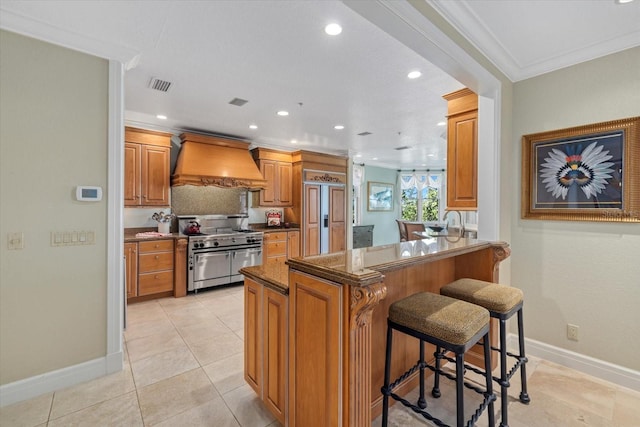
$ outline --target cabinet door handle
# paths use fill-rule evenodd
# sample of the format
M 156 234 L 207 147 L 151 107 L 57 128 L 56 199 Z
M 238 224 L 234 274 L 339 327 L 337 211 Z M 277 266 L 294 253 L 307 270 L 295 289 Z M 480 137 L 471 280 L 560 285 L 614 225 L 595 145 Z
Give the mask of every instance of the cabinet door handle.
M 154 278 L 156 279 L 159 279 L 159 276 L 157 275 L 156 274 Z
M 155 259 L 158 260 L 159 258 L 158 254 L 157 256 L 156 254 Z

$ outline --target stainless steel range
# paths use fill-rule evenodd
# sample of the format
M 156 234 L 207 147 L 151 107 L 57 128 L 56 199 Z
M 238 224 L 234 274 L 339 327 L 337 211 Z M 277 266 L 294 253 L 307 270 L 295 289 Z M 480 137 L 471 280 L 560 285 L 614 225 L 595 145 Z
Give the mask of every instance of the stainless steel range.
M 243 277 L 238 270 L 243 267 L 258 265 L 262 264 L 263 238 L 263 233 L 247 229 L 248 217 L 245 213 L 237 215 L 187 215 L 178 217 L 178 225 L 181 234 L 188 236 L 187 283 L 189 291 L 197 291 L 201 289 L 242 281 Z

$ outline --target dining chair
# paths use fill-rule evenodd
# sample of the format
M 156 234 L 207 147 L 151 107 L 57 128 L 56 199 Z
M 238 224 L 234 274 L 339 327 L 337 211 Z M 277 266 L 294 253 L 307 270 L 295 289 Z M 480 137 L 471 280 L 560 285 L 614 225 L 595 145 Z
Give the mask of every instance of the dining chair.
M 407 236 L 407 240 L 422 240 L 420 239 L 424 238 L 417 235 L 413 233 L 415 232 L 425 232 L 425 228 L 423 223 L 412 223 L 406 222 L 405 225 Z
M 408 238 L 407 231 L 405 225 L 406 223 L 403 221 L 395 219 L 398 225 L 400 236 L 400 242 L 407 241 L 407 236 Z

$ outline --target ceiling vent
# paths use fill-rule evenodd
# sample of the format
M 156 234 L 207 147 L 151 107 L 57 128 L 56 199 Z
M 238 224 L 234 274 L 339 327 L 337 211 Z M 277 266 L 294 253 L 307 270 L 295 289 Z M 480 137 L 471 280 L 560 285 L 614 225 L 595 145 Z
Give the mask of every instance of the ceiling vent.
M 356 135 L 362 136 L 366 136 L 371 135 L 371 132 L 366 131 L 364 132 L 359 133 Z
M 162 80 L 154 77 L 151 80 L 148 87 L 154 90 L 157 90 L 163 92 L 167 92 L 170 88 L 172 85 L 172 83 L 167 81 Z
M 394 149 L 398 151 L 405 150 L 412 148 L 411 146 L 400 146 L 402 147 L 397 147 Z
M 241 106 L 245 105 L 248 101 L 240 98 L 234 98 L 228 103 L 237 106 Z

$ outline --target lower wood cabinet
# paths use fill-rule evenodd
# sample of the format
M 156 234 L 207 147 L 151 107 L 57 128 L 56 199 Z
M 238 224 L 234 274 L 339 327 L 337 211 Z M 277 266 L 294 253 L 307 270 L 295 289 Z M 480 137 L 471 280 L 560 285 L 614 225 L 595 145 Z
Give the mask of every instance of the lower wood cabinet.
M 173 294 L 174 288 L 174 270 L 175 256 L 173 239 L 166 239 L 162 240 L 152 240 L 133 243 L 125 243 L 127 294 L 128 301 L 132 302 L 141 297 L 166 296 Z
M 244 379 L 251 386 L 271 412 L 281 424 L 285 425 L 287 402 L 287 380 L 288 300 L 287 296 L 268 288 L 249 278 L 245 278 L 244 294 L 245 298 L 244 341 Z
M 137 297 L 138 293 L 138 243 L 125 243 L 124 246 L 125 270 L 125 278 L 127 293 L 127 298 Z
M 270 263 L 275 262 L 284 263 L 287 259 L 301 256 L 300 255 L 300 233 L 298 230 L 288 231 L 281 230 L 283 231 L 266 232 L 264 235 L 264 248 L 265 254 L 264 259 L 264 263 Z

